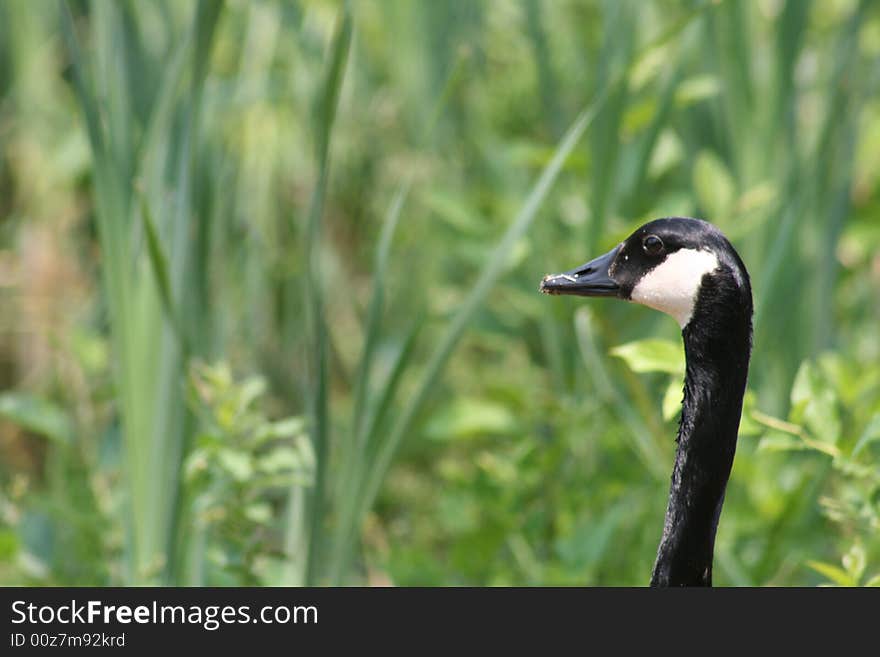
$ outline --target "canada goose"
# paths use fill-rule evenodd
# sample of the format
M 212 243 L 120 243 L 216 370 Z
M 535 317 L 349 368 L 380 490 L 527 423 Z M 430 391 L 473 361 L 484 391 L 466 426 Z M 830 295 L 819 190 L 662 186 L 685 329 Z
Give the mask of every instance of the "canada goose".
M 711 585 L 712 563 L 715 535 L 734 456 L 751 351 L 753 302 L 748 272 L 736 251 L 716 227 L 700 219 L 673 217 L 649 221 L 611 251 L 571 271 L 543 277 L 539 291 L 549 294 L 614 297 L 642 304 L 672 315 L 681 326 L 686 360 L 684 392 L 670 492 L 663 531 L 651 580 L 651 586 Z

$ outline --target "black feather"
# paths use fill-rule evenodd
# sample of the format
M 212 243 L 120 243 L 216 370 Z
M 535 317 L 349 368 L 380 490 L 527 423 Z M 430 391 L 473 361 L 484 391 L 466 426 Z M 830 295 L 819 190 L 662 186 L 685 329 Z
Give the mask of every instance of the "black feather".
M 682 332 L 687 363 L 681 419 L 677 439 L 678 444 L 664 529 L 651 581 L 652 586 L 711 585 L 712 563 L 715 536 L 725 492 L 734 457 L 747 377 L 752 337 L 752 299 L 748 276 L 744 267 L 738 272 L 741 284 L 732 270 L 722 262 L 722 270 L 704 276 L 692 318 Z
M 682 331 L 686 360 L 684 393 L 670 493 L 663 532 L 651 580 L 651 586 L 711 585 L 714 540 L 734 456 L 751 351 L 753 302 L 748 272 L 732 245 L 717 228 L 705 221 L 680 216 L 654 220 L 641 227 L 614 250 L 567 274 L 544 277 L 541 287 L 542 292 L 588 296 L 614 296 L 630 300 L 634 289 L 644 277 L 680 249 L 709 250 L 717 257 L 718 267 L 702 277 L 690 317 Z

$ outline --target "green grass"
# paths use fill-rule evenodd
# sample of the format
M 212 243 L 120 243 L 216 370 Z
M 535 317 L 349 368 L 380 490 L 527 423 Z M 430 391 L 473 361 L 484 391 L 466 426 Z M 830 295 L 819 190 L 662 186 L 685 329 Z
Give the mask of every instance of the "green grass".
M 676 376 L 614 355 L 614 347 L 642 339 L 679 340 L 672 321 L 631 305 L 540 297 L 535 290 L 542 274 L 574 266 L 607 249 L 648 218 L 679 213 L 710 218 L 731 237 L 749 267 L 757 300 L 748 414 L 718 537 L 717 581 L 735 585 L 866 582 L 880 567 L 877 527 L 878 295 L 880 104 L 880 16 L 874 3 L 628 1 L 382 2 L 112 3 L 93 1 L 0 4 L 0 317 L 0 352 L 0 503 L 0 581 L 13 583 L 138 584 L 644 584 L 661 526 L 676 422 L 661 415 L 661 402 Z M 217 390 L 192 388 L 206 372 L 223 372 Z

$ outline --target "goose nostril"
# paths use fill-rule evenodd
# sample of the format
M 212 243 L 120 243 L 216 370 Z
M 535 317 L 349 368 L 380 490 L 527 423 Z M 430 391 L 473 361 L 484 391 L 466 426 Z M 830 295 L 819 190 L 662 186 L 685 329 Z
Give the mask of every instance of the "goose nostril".
M 592 267 L 587 267 L 585 268 L 580 270 L 574 273 L 574 278 L 578 278 L 584 275 L 592 273 L 595 269 Z

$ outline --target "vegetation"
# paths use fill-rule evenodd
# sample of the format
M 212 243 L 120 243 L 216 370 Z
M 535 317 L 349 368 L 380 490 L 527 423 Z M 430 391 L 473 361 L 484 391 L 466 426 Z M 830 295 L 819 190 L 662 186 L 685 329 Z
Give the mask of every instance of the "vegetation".
M 639 306 L 538 296 L 539 278 L 604 252 L 647 219 L 675 214 L 710 218 L 732 239 L 751 271 L 756 299 L 754 356 L 738 451 L 717 540 L 715 582 L 722 585 L 880 584 L 880 5 L 869 0 L 657 0 L 239 1 L 43 2 L 0 2 L 0 584 L 153 584 L 642 585 L 648 581 L 665 508 L 682 371 L 680 337 L 672 320 Z

